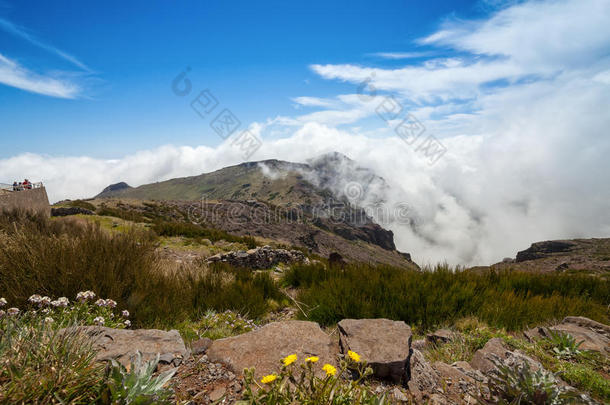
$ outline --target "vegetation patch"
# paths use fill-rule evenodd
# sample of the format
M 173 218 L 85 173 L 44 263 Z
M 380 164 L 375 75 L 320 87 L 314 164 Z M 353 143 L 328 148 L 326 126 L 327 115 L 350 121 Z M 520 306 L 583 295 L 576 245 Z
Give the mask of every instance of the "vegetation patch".
M 295 265 L 285 274 L 285 281 L 288 285 L 301 288 L 298 299 L 309 308 L 308 318 L 328 326 L 347 318 L 386 318 L 404 321 L 408 324 L 427 329 L 454 323 L 458 319 L 474 316 L 494 327 L 514 331 L 561 318 L 568 315 L 583 316 L 608 324 L 607 298 L 610 294 L 610 281 L 592 277 L 569 274 L 539 274 L 507 271 L 479 273 L 440 266 L 422 271 L 412 271 L 384 266 L 350 264 L 345 266 L 326 269 L 319 265 Z

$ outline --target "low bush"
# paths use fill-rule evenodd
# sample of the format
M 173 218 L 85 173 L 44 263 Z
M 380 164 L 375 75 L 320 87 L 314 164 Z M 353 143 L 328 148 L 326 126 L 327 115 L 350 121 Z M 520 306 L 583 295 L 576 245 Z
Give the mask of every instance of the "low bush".
M 169 237 L 174 236 L 181 236 L 189 238 L 203 238 L 208 239 L 213 242 L 224 240 L 229 242 L 242 243 L 246 245 L 250 250 L 257 247 L 256 241 L 253 237 L 247 236 L 237 236 L 218 229 L 205 228 L 203 226 L 191 223 L 181 222 L 156 221 L 152 228 L 159 236 L 165 236 Z
M 518 330 L 569 315 L 581 315 L 609 324 L 609 314 L 607 308 L 607 298 L 610 294 L 610 281 L 588 276 L 561 274 L 537 274 L 506 271 L 479 273 L 461 270 L 453 271 L 445 266 L 438 266 L 432 271 L 413 271 L 383 266 L 353 264 L 340 268 L 324 269 L 320 266 L 296 265 L 286 272 L 284 280 L 288 285 L 302 287 L 298 299 L 310 308 L 307 318 L 329 326 L 344 318 L 388 318 L 398 320 L 426 329 L 450 324 L 461 318 L 475 316 L 492 326 L 512 330 Z
M 71 207 L 81 208 L 86 209 L 91 211 L 95 211 L 96 207 L 92 204 L 86 201 L 80 200 L 73 200 L 75 201 L 71 201 L 67 204 Z
M 101 207 L 97 212 L 98 215 L 103 216 L 109 216 L 119 218 L 128 221 L 142 223 L 149 222 L 150 218 L 138 212 L 132 210 L 128 210 L 116 208 L 105 207 Z

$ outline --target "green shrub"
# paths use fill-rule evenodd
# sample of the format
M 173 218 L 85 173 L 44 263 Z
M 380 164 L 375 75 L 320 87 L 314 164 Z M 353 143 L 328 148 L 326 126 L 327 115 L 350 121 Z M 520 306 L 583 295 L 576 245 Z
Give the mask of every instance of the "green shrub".
M 257 248 L 256 240 L 250 236 L 237 236 L 218 229 L 206 228 L 200 225 L 186 222 L 178 222 L 156 221 L 152 228 L 159 236 L 165 236 L 169 237 L 174 236 L 181 236 L 189 238 L 206 238 L 213 242 L 224 240 L 229 242 L 242 243 L 246 245 L 250 249 Z
M 505 271 L 499 272 L 476 273 L 469 271 L 452 271 L 445 266 L 439 266 L 433 271 L 413 271 L 390 267 L 352 264 L 341 268 L 324 269 L 320 266 L 296 266 L 286 272 L 285 282 L 292 286 L 304 287 L 297 298 L 310 308 L 308 318 L 329 326 L 344 318 L 376 318 L 381 317 L 404 321 L 411 325 L 426 329 L 449 324 L 460 318 L 475 316 L 492 326 L 512 330 L 520 330 L 529 326 L 571 315 L 582 315 L 608 324 L 607 299 L 610 294 L 610 281 L 587 276 L 556 274 L 535 274 Z
M 92 204 L 88 202 L 81 200 L 73 200 L 75 201 L 71 201 L 67 204 L 71 207 L 74 207 L 86 209 L 91 211 L 95 211 L 96 207 Z
M 148 222 L 150 219 L 146 216 L 138 212 L 132 210 L 128 210 L 116 208 L 105 207 L 101 207 L 97 212 L 98 215 L 103 216 L 109 216 L 114 217 L 133 222 L 143 223 L 144 222 Z
M 570 334 L 559 331 L 555 331 L 551 329 L 548 329 L 549 336 L 548 338 L 549 342 L 553 347 L 553 351 L 558 358 L 567 359 L 574 357 L 580 354 L 579 346 L 583 343 L 583 341 L 577 342 L 575 338 Z

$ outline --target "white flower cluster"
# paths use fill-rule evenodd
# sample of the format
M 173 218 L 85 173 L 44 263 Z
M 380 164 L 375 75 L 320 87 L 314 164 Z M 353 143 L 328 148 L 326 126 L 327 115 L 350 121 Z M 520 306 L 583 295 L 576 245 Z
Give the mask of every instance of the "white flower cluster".
M 66 297 L 61 297 L 51 302 L 51 305 L 55 307 L 67 307 L 69 303 L 69 299 Z
M 78 293 L 77 294 L 76 299 L 80 302 L 82 303 L 95 298 L 96 296 L 96 294 L 92 291 L 88 290 L 86 291 L 82 291 Z
M 105 307 L 114 308 L 117 306 L 117 302 L 111 299 L 98 299 L 95 303 L 95 305 L 102 307 Z
M 38 294 L 33 294 L 35 295 L 30 296 L 28 300 L 30 303 L 38 305 L 39 307 L 46 306 L 50 305 L 52 301 L 50 297 L 46 296 L 42 296 Z
M 0 298 L 0 307 L 4 307 L 7 303 L 7 300 L 4 298 Z
M 103 326 L 105 322 L 105 319 L 103 317 L 99 316 L 95 318 L 94 317 L 93 321 L 96 325 L 101 326 Z
M 12 307 L 7 310 L 7 314 L 12 316 L 16 315 L 20 313 L 20 310 L 18 308 Z

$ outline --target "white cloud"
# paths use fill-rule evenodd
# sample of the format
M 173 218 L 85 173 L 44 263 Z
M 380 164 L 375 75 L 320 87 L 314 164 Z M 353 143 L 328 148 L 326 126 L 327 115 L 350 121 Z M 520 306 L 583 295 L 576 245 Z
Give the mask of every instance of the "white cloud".
M 38 47 L 46 51 L 54 54 L 71 63 L 85 71 L 90 72 L 90 69 L 82 62 L 75 57 L 51 45 L 45 43 L 38 39 L 27 31 L 26 29 L 15 24 L 5 19 L 0 18 L 0 29 L 25 40 L 33 45 Z
M 16 62 L 0 54 L 0 83 L 27 91 L 48 96 L 63 98 L 74 98 L 78 96 L 81 91 L 80 87 L 68 80 L 38 74 L 30 71 L 20 65 Z
M 413 52 L 379 52 L 370 54 L 370 55 L 386 59 L 395 60 L 407 59 L 420 58 L 432 56 L 436 53 L 435 52 L 429 51 L 417 51 Z

